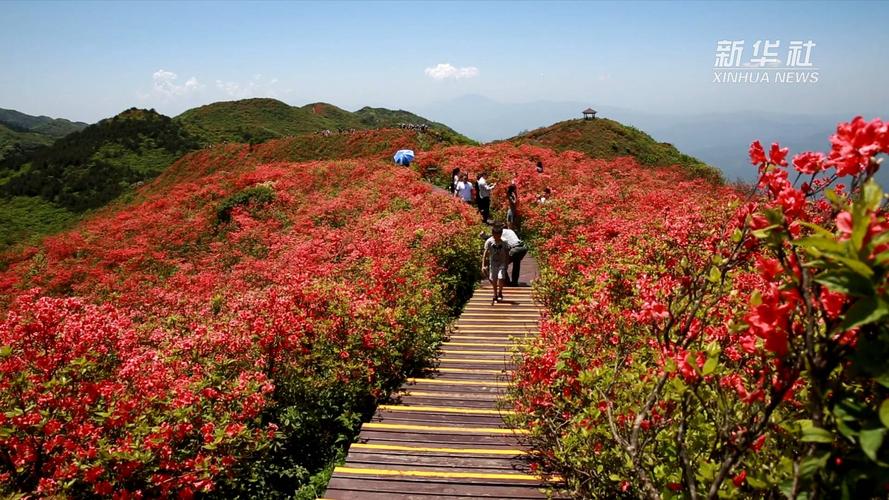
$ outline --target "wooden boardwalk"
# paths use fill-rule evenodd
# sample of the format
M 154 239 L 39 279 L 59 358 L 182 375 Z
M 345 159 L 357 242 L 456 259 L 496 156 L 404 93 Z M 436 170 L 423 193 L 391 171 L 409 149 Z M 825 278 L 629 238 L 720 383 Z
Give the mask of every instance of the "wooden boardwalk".
M 511 337 L 537 333 L 540 308 L 533 300 L 529 286 L 507 287 L 504 292 L 505 301 L 491 306 L 491 287 L 486 284 L 477 289 L 458 320 L 454 334 L 442 345 L 438 368 L 426 377 L 409 380 L 399 393 L 397 404 L 381 405 L 371 421 L 364 424 L 357 442 L 351 445 L 345 465 L 336 468 L 324 497 L 331 499 L 387 499 L 500 498 L 518 499 L 547 498 L 547 485 L 528 471 L 520 441 L 519 431 L 507 428 L 502 418 L 508 410 L 501 409 L 498 403 L 507 386 L 506 376 L 511 364 L 510 357 Z M 537 265 L 529 255 L 522 262 L 522 281 L 530 281 L 537 273 Z

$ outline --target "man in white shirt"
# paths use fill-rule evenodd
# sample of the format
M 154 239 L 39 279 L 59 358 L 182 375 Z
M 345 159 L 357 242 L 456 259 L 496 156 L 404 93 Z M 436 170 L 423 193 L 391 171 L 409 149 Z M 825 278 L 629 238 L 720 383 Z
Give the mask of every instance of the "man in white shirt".
M 461 174 L 460 178 L 456 185 L 455 191 L 455 195 L 467 203 L 472 203 L 472 184 L 468 180 L 466 173 Z
M 478 209 L 482 216 L 483 222 L 488 223 L 490 216 L 490 199 L 492 190 L 496 187 L 496 183 L 488 184 L 486 180 L 486 171 L 479 174 L 477 182 L 478 196 Z

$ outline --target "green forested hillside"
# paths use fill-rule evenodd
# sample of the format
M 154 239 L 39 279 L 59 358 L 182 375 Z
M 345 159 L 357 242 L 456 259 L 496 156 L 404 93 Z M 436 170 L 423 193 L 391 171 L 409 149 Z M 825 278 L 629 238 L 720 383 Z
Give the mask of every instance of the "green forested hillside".
M 225 142 L 259 143 L 269 139 L 327 130 L 334 132 L 353 129 L 366 129 L 396 127 L 400 124 L 427 125 L 432 132 L 448 137 L 455 142 L 473 142 L 444 125 L 430 121 L 409 112 L 367 107 L 353 113 L 326 103 L 314 103 L 299 107 L 288 105 L 275 99 L 257 98 L 237 101 L 219 102 L 188 110 L 175 118 L 190 133 L 206 144 Z
M 79 122 L 74 122 L 64 119 L 55 119 L 44 116 L 33 116 L 13 110 L 0 109 L 0 160 L 13 156 L 20 158 L 25 156 L 41 146 L 49 145 L 55 140 L 71 133 L 85 128 L 87 124 Z
M 22 162 L 9 159 L 0 164 L 0 189 L 6 196 L 35 196 L 73 212 L 79 212 L 103 205 L 117 196 L 132 184 L 155 176 L 174 160 L 186 152 L 196 148 L 198 144 L 178 124 L 169 118 L 152 111 L 133 108 L 111 118 L 59 139 L 50 146 L 35 151 Z

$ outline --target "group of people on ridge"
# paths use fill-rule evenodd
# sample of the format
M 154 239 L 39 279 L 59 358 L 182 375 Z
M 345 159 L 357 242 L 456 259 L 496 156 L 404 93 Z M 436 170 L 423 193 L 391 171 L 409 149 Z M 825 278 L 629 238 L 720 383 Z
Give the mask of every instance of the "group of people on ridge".
M 494 290 L 492 305 L 503 300 L 503 289 L 504 285 L 517 286 L 521 267 L 521 262 L 528 250 L 517 234 L 519 220 L 517 183 L 514 177 L 506 192 L 507 211 L 505 224 L 498 222 L 492 223 L 492 235 L 486 239 L 482 259 L 482 272 L 491 283 Z M 462 172 L 456 167 L 452 172 L 451 193 L 465 202 L 475 205 L 484 223 L 491 223 L 490 216 L 491 195 L 497 184 L 488 182 L 486 171 L 479 172 L 474 183 L 467 172 Z M 538 161 L 537 168 L 538 173 L 542 172 L 542 163 Z M 541 198 L 541 202 L 545 202 L 545 198 Z M 511 273 L 508 272 L 511 264 Z

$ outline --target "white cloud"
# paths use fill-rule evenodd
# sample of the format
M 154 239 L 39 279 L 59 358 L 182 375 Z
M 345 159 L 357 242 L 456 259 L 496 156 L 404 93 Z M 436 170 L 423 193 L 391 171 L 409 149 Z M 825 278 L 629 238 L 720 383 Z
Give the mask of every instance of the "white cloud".
M 216 87 L 228 96 L 236 98 L 261 97 L 277 97 L 279 93 L 275 87 L 279 81 L 276 77 L 266 81 L 261 74 L 257 74 L 245 83 L 240 82 L 216 80 Z
M 178 75 L 170 71 L 160 69 L 152 74 L 154 92 L 165 97 L 183 96 L 200 90 L 205 87 L 194 77 L 189 78 L 182 84 L 177 84 Z
M 456 79 L 473 78 L 479 75 L 479 71 L 477 67 L 471 66 L 458 68 L 448 63 L 440 63 L 433 67 L 426 68 L 425 71 L 426 76 L 436 80 L 442 80 L 450 78 Z

